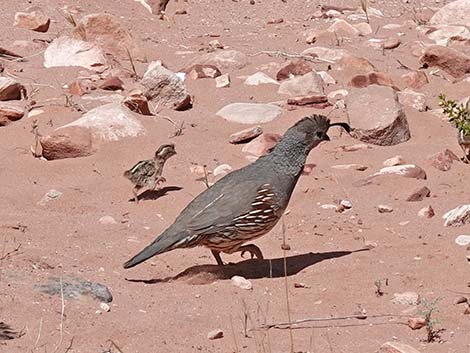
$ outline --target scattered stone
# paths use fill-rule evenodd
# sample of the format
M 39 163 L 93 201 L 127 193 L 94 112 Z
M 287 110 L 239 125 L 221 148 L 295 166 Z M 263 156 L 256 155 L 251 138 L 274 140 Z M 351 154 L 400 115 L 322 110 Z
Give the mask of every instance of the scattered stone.
M 393 212 L 393 208 L 391 206 L 385 205 L 378 205 L 377 208 L 378 212 L 381 213 L 389 213 Z
M 360 32 L 359 35 L 364 36 L 368 35 L 372 33 L 372 30 L 371 25 L 365 22 L 361 22 L 363 23 L 354 24 L 353 26 Z
M 274 19 L 269 19 L 267 22 L 267 24 L 280 24 L 284 22 L 284 19 L 282 18 L 278 18 Z
M 435 44 L 442 46 L 448 46 L 453 40 L 458 41 L 466 42 L 470 41 L 470 31 L 466 27 L 462 26 L 450 26 L 444 25 L 437 28 L 432 28 L 426 33 L 428 37 L 435 42 Z
M 250 141 L 257 137 L 263 133 L 263 129 L 259 126 L 254 127 L 239 131 L 231 135 L 230 134 L 229 142 L 233 144 L 245 143 Z
M 40 141 L 42 148 L 42 156 L 48 160 L 52 160 L 68 158 L 83 157 L 91 155 L 96 151 L 96 149 L 93 144 L 91 131 L 87 128 L 75 126 L 76 127 L 63 128 L 56 130 L 52 134 L 41 137 Z
M 246 124 L 256 124 L 269 122 L 277 118 L 282 114 L 283 110 L 279 107 L 273 104 L 249 103 L 233 103 L 224 107 L 215 114 L 228 121 Z
M 225 88 L 230 86 L 230 78 L 229 74 L 223 74 L 215 79 L 216 83 L 216 88 Z
M 245 290 L 250 290 L 253 288 L 251 282 L 243 277 L 239 276 L 233 276 L 231 279 L 231 283 L 235 286 Z
M 252 75 L 251 75 L 245 80 L 244 84 L 253 86 L 257 86 L 261 84 L 272 84 L 279 85 L 279 83 L 264 73 L 262 72 L 258 72 Z
M 356 144 L 352 145 L 346 146 L 341 146 L 340 145 L 339 150 L 346 152 L 352 152 L 361 151 L 369 149 L 373 148 L 372 147 L 366 144 Z
M 460 235 L 455 239 L 455 243 L 461 246 L 466 246 L 470 245 L 470 235 Z
M 398 98 L 400 103 L 406 106 L 410 106 L 419 111 L 422 112 L 427 110 L 426 100 L 426 96 L 422 93 L 416 92 L 408 88 L 400 92 L 397 92 Z
M 22 95 L 26 95 L 25 87 L 18 82 L 13 79 L 5 77 L 0 77 L 0 101 L 14 100 L 18 100 L 22 98 Z
M 63 277 L 59 278 L 55 277 L 50 277 L 47 285 L 38 285 L 34 287 L 41 292 L 51 295 L 57 295 L 61 296 L 63 292 L 64 298 L 73 299 L 78 299 L 82 296 L 87 296 L 105 303 L 112 302 L 113 298 L 109 290 L 105 285 L 72 277 Z
M 316 42 L 317 38 L 317 34 L 315 33 L 311 33 L 306 36 L 305 41 L 308 44 L 314 44 Z
M 231 172 L 233 169 L 230 165 L 226 164 L 222 164 L 218 166 L 213 170 L 213 174 L 214 176 L 225 175 Z
M 335 165 L 331 166 L 331 168 L 341 170 L 349 170 L 364 171 L 369 168 L 367 166 L 359 164 L 343 164 L 341 165 Z
M 108 13 L 95 13 L 83 17 L 77 24 L 73 32 L 74 38 L 95 44 L 104 52 L 129 61 L 129 54 L 134 60 L 144 58 L 140 50 L 137 46 L 131 34 L 121 23 L 117 17 Z
M 105 312 L 110 312 L 111 308 L 109 304 L 102 302 L 104 303 L 100 303 L 100 309 L 104 311 Z
M 402 165 L 406 163 L 406 162 L 402 156 L 401 155 L 397 155 L 388 159 L 383 162 L 383 165 L 389 167 L 393 166 Z
M 389 175 L 392 174 L 410 178 L 421 179 L 425 179 L 427 178 L 426 174 L 424 170 L 418 166 L 411 164 L 406 165 L 402 165 L 382 168 L 376 173 L 371 176 Z
M 197 79 L 208 78 L 215 78 L 221 76 L 222 74 L 219 69 L 215 66 L 214 65 L 202 64 L 195 64 L 191 66 L 185 71 L 187 73 L 189 77 L 195 80 Z
M 218 41 L 220 40 L 214 39 L 216 40 L 212 40 L 208 43 L 211 48 L 214 49 L 223 49 L 225 48 L 224 45 L 223 45 Z
M 312 63 L 302 59 L 298 59 L 300 60 L 295 60 L 290 62 L 278 71 L 275 78 L 279 81 L 287 80 L 295 76 L 301 76 L 313 71 L 314 67 Z
M 234 50 L 222 50 L 224 51 L 219 51 L 208 53 L 200 57 L 195 59 L 190 65 L 197 64 L 207 64 L 216 66 L 216 67 L 228 70 L 241 69 L 248 65 L 248 59 L 246 55 L 238 51 Z
M 353 88 L 346 98 L 347 113 L 349 118 L 350 123 L 354 128 L 352 135 L 364 142 L 385 146 L 395 145 L 409 140 L 411 136 L 406 116 L 399 102 L 395 91 L 389 87 L 374 85 L 361 89 Z
M 147 98 L 145 97 L 141 91 L 134 91 L 129 94 L 129 96 L 125 97 L 123 101 L 123 104 L 132 111 L 139 114 L 146 115 L 152 115 L 151 111 L 150 110 Z
M 325 106 L 329 106 L 330 104 L 327 97 L 323 95 L 309 95 L 305 96 L 290 98 L 286 101 L 288 105 L 301 106 L 312 106 L 320 108 L 324 108 Z
M 346 209 L 351 209 L 353 206 L 351 201 L 347 200 L 341 200 L 340 205 L 344 207 Z
M 334 63 L 349 55 L 347 51 L 343 49 L 333 49 L 324 47 L 320 47 L 316 46 L 316 47 L 309 48 L 305 50 L 300 54 L 303 55 L 309 55 L 315 57 L 317 57 L 322 60 L 329 61 L 332 63 Z
M 100 85 L 100 87 L 101 89 L 106 90 L 116 91 L 117 90 L 123 90 L 123 81 L 117 77 L 113 76 L 108 78 Z
M 314 72 L 310 72 L 304 75 L 294 77 L 288 80 L 283 81 L 280 86 L 278 92 L 280 94 L 284 94 L 292 96 L 305 96 L 314 93 L 318 93 L 322 94 L 324 91 L 324 84 L 321 76 Z
M 219 339 L 224 337 L 224 334 L 222 330 L 218 329 L 216 330 L 210 331 L 207 336 L 208 339 L 211 340 Z
M 411 71 L 407 73 L 402 75 L 401 78 L 405 86 L 416 89 L 419 89 L 425 85 L 429 83 L 429 81 L 424 71 Z
M 59 198 L 62 194 L 62 192 L 52 189 L 46 193 L 38 203 L 38 205 L 43 206 L 44 206 L 50 201 Z
M 14 26 L 21 28 L 27 29 L 38 32 L 47 32 L 49 28 L 50 22 L 50 18 L 43 13 L 39 11 L 32 11 L 34 12 L 27 13 L 19 12 L 15 14 Z
M 398 342 L 385 342 L 380 348 L 377 352 L 378 353 L 420 353 L 419 351 L 412 347 L 408 345 Z
M 108 216 L 104 216 L 99 219 L 99 223 L 103 224 L 104 225 L 108 225 L 117 224 L 116 220 L 111 216 L 107 215 Z
M 335 79 L 325 71 L 320 71 L 316 73 L 322 78 L 323 82 L 327 84 L 328 85 L 333 85 L 337 83 Z
M 420 299 L 419 295 L 415 292 L 406 292 L 402 293 L 394 293 L 394 299 L 392 299 L 392 303 L 396 304 L 409 305 L 415 306 L 419 304 Z
M 12 102 L 0 102 L 0 126 L 7 126 L 10 122 L 20 120 L 25 114 L 25 109 L 22 103 Z
M 466 74 L 470 73 L 470 57 L 454 49 L 449 48 L 435 45 L 427 48 L 424 53 L 419 60 L 423 63 L 431 67 L 437 67 L 451 75 L 456 78 L 460 78 Z
M 191 108 L 192 104 L 192 100 L 183 81 L 173 72 L 164 67 L 157 62 L 151 62 L 140 83 L 145 87 L 143 94 L 149 100 L 175 110 L 185 110 Z
M 447 171 L 451 169 L 451 164 L 452 166 L 453 161 L 459 161 L 459 159 L 451 150 L 447 149 L 445 149 L 445 150 L 435 154 L 428 157 L 428 161 L 430 161 L 431 165 L 437 169 L 441 171 Z
M 340 100 L 347 96 L 348 95 L 348 91 L 344 89 L 341 89 L 330 92 L 327 96 L 327 97 L 329 101 L 334 100 Z
M 259 157 L 264 155 L 271 151 L 272 149 L 277 143 L 281 139 L 281 135 L 277 134 L 269 133 L 264 133 L 243 147 L 242 152 L 250 154 L 254 156 Z
M 437 11 L 432 17 L 430 21 L 431 24 L 443 24 L 450 25 L 448 24 L 461 25 L 470 27 L 470 0 L 457 0 L 449 3 Z
M 432 207 L 430 206 L 428 206 L 423 208 L 418 211 L 418 216 L 421 217 L 426 218 L 430 218 L 434 217 L 435 213 Z
M 463 205 L 455 208 L 449 211 L 443 215 L 443 219 L 445 219 L 444 227 L 445 226 L 461 226 L 467 223 L 470 223 L 470 204 L 468 205 Z
M 47 48 L 44 53 L 44 64 L 45 68 L 71 66 L 78 66 L 83 67 L 92 71 L 101 72 L 105 70 L 106 66 L 106 60 L 103 51 L 97 46 L 95 44 L 72 38 L 64 36 L 54 39 L 53 41 Z
M 383 42 L 383 48 L 389 50 L 397 48 L 401 43 L 400 39 L 396 37 L 390 37 Z
M 369 62 L 366 58 L 354 56 L 349 54 L 343 56 L 338 62 L 340 70 L 347 72 L 352 77 L 356 75 L 364 75 L 376 71 L 375 66 Z
M 372 85 L 378 85 L 383 86 L 394 87 L 394 84 L 391 78 L 386 74 L 382 72 L 370 72 L 368 73 L 354 76 L 348 83 L 348 86 L 353 87 L 359 88 L 363 88 Z
M 424 186 L 422 187 L 421 187 L 412 192 L 411 195 L 406 198 L 406 201 L 412 202 L 421 201 L 426 197 L 430 197 L 431 191 L 428 187 Z
M 344 20 L 340 19 L 336 19 L 332 25 L 326 30 L 329 32 L 334 33 L 339 37 L 355 37 L 360 35 L 361 33 L 359 30 Z

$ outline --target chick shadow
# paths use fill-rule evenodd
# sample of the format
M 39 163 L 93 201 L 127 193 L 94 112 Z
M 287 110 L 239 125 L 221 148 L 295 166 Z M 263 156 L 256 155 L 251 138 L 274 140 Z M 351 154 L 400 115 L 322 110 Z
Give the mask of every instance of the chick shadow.
M 137 279 L 125 279 L 128 281 L 149 284 L 166 283 L 176 281 L 183 281 L 192 284 L 208 284 L 216 281 L 229 279 L 235 276 L 241 276 L 247 279 L 276 278 L 280 278 L 285 276 L 284 265 L 284 257 L 279 258 L 258 260 L 256 259 L 245 260 L 237 263 L 230 263 L 222 266 L 218 265 L 199 265 L 193 266 L 174 276 L 158 279 L 151 279 L 147 280 Z M 371 250 L 368 247 L 351 251 L 338 251 L 319 253 L 308 253 L 286 257 L 287 276 L 292 276 L 309 267 L 325 260 L 343 257 L 359 252 Z
M 171 192 L 175 191 L 179 191 L 183 189 L 182 187 L 176 186 L 167 186 L 165 187 L 153 190 L 147 190 L 138 195 L 138 199 L 139 201 L 144 200 L 156 200 L 167 195 Z M 129 198 L 129 202 L 134 202 L 134 198 L 130 199 Z

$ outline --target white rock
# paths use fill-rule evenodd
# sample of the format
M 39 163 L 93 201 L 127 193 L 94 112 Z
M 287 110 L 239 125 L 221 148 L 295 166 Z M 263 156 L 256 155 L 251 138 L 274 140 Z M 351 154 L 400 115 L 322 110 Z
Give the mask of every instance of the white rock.
M 92 43 L 83 41 L 73 38 L 63 36 L 53 40 L 53 41 L 44 52 L 44 66 L 47 68 L 55 67 L 78 66 L 86 68 L 92 71 L 102 72 L 106 67 L 106 60 L 103 52 L 99 47 Z
M 310 72 L 306 74 L 301 76 L 296 76 L 290 79 L 283 81 L 280 85 L 278 91 L 279 94 L 284 94 L 292 96 L 304 96 L 313 93 L 323 94 L 324 90 L 324 83 L 320 75 L 315 72 Z
M 387 24 L 383 26 L 383 29 L 390 30 L 392 30 L 397 29 L 402 27 L 402 25 L 398 24 L 390 23 L 392 24 Z
M 435 214 L 433 208 L 430 206 L 428 206 L 423 208 L 418 211 L 418 215 L 419 217 L 428 218 L 432 218 Z
M 230 86 L 230 77 L 228 73 L 227 73 L 215 78 L 216 86 L 216 88 L 225 88 Z
M 383 164 L 384 166 L 391 167 L 405 164 L 406 162 L 402 156 L 401 155 L 397 155 L 397 156 L 392 157 L 384 161 Z
M 314 54 L 320 59 L 334 63 L 349 54 L 348 53 L 347 51 L 343 49 L 334 49 L 322 47 L 313 47 L 305 50 L 300 54 L 305 55 L 310 55 Z
M 470 245 L 470 235 L 459 235 L 455 240 L 456 244 L 460 245 L 461 246 L 466 246 Z
M 443 215 L 443 219 L 445 219 L 444 225 L 447 226 L 460 226 L 470 222 L 470 204 L 468 205 L 463 205 L 455 208 L 449 211 Z
M 337 90 L 330 92 L 327 96 L 328 99 L 331 100 L 337 99 L 341 99 L 347 96 L 348 95 L 348 91 L 344 89 L 341 89 Z
M 323 209 L 335 209 L 336 211 L 337 206 L 333 204 L 322 204 L 320 207 Z
M 99 219 L 99 223 L 106 225 L 117 224 L 116 220 L 111 216 L 107 215 L 108 216 L 104 216 Z
M 363 171 L 367 169 L 368 169 L 368 167 L 364 165 L 360 164 L 343 164 L 339 165 L 335 165 L 331 166 L 332 169 L 343 170 L 351 170 Z
M 244 84 L 248 85 L 257 86 L 261 84 L 272 84 L 279 85 L 279 82 L 273 79 L 266 74 L 262 72 L 258 72 L 254 74 L 249 76 L 244 82 Z
M 250 103 L 233 103 L 224 107 L 215 114 L 228 121 L 246 124 L 256 124 L 269 122 L 279 117 L 284 112 L 281 108 L 272 104 Z
M 381 169 L 376 173 L 371 176 L 387 175 L 392 174 L 403 176 L 407 177 L 419 179 L 426 179 L 426 174 L 423 169 L 415 165 L 411 164 L 406 164 L 408 165 L 403 165 L 387 167 Z
M 218 166 L 213 170 L 213 174 L 214 176 L 225 175 L 231 172 L 233 169 L 230 165 L 226 164 L 222 164 Z
M 239 276 L 233 276 L 231 279 L 231 283 L 235 286 L 245 290 L 250 290 L 253 288 L 251 282 L 243 277 Z
M 385 205 L 378 205 L 377 208 L 379 213 L 389 213 L 393 212 L 393 208 L 391 206 Z
M 433 15 L 430 21 L 431 24 L 447 24 L 462 25 L 470 27 L 470 0 L 457 0 L 449 3 L 438 11 Z
M 392 303 L 397 304 L 407 305 L 411 305 L 415 306 L 419 303 L 420 299 L 419 295 L 415 292 L 405 292 L 403 293 L 394 293 L 394 299 L 392 299 Z
M 333 85 L 336 84 L 336 80 L 330 75 L 325 71 L 320 71 L 316 73 L 320 76 L 325 83 L 329 85 Z
M 100 307 L 103 311 L 108 312 L 111 310 L 110 304 L 109 306 L 107 303 L 102 302 L 101 304 L 100 302 Z
M 207 336 L 207 337 L 209 340 L 213 340 L 223 338 L 224 334 L 222 330 L 218 329 L 216 330 L 210 331 Z
M 92 129 L 93 136 L 98 139 L 104 141 L 116 141 L 124 137 L 135 137 L 144 133 L 144 127 L 136 117 L 126 108 L 119 104 L 114 103 L 110 103 L 91 110 L 78 119 L 62 127 L 78 126 Z
M 364 36 L 372 33 L 372 29 L 370 25 L 371 24 L 365 23 L 367 22 L 364 22 L 356 24 L 352 25 L 360 32 L 360 34 Z
M 48 191 L 38 203 L 38 205 L 44 206 L 45 205 L 50 201 L 59 198 L 62 194 L 62 192 L 52 189 Z
M 349 209 L 353 207 L 352 202 L 348 200 L 341 200 L 340 204 L 341 204 L 344 208 Z
M 427 34 L 428 38 L 432 40 L 438 45 L 444 46 L 448 46 L 452 40 L 461 41 L 470 41 L 470 31 L 466 27 L 462 26 L 452 26 L 442 25 L 438 29 Z
M 397 92 L 398 98 L 400 103 L 406 106 L 410 106 L 417 110 L 421 112 L 425 111 L 427 107 L 426 102 L 426 95 L 422 93 L 413 91 L 412 89 L 408 88 L 407 88 L 400 92 Z

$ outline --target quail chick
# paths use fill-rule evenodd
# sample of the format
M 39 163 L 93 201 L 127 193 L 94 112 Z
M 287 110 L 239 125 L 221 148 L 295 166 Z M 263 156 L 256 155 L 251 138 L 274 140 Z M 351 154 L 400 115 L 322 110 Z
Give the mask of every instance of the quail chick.
M 464 155 L 462 159 L 465 163 L 470 163 L 470 137 L 469 135 L 465 135 L 464 131 L 459 131 L 458 134 L 458 142 L 464 153 Z
M 253 244 L 242 245 L 267 233 L 278 223 L 287 206 L 295 186 L 303 170 L 307 156 L 311 150 L 323 141 L 329 141 L 327 131 L 331 126 L 340 125 L 349 132 L 349 125 L 342 123 L 331 124 L 325 116 L 314 115 L 302 119 L 288 130 L 270 153 L 259 158 L 255 162 L 228 174 L 197 196 L 180 214 L 172 225 L 168 228 L 148 246 L 124 264 L 124 268 L 130 268 L 156 255 L 176 249 L 204 246 L 210 249 L 218 264 L 223 265 L 220 253 L 247 252 L 259 259 L 263 258 L 261 250 Z
M 162 173 L 165 163 L 168 159 L 176 154 L 175 148 L 174 144 L 162 144 L 155 153 L 153 160 L 143 160 L 138 162 L 130 169 L 124 172 L 124 176 L 131 181 L 134 185 L 133 191 L 134 195 L 134 200 L 137 204 L 139 202 L 138 193 L 142 188 L 146 188 L 154 190 L 161 182 L 166 182 L 166 179 L 162 175 Z

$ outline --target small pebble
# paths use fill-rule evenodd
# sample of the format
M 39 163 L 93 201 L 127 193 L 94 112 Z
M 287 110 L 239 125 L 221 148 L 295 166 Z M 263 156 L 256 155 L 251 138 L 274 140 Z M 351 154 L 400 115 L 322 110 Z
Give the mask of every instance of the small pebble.
M 248 280 L 243 277 L 239 276 L 234 276 L 231 278 L 231 282 L 233 285 L 245 290 L 251 290 L 252 288 L 252 283 Z
M 411 329 L 415 330 L 420 329 L 425 326 L 426 326 L 426 320 L 423 318 L 417 317 L 419 318 L 410 318 L 408 321 L 408 325 Z
M 222 330 L 218 329 L 216 330 L 210 331 L 207 336 L 207 337 L 209 340 L 213 340 L 223 338 L 224 334 Z
M 110 304 L 109 306 L 108 304 L 103 302 L 103 303 L 100 304 L 100 307 L 103 311 L 108 312 L 111 310 Z
M 99 219 L 99 223 L 106 225 L 117 224 L 116 220 L 111 216 L 107 215 L 109 216 L 104 216 Z
M 352 202 L 348 200 L 342 200 L 340 203 L 344 208 L 348 209 L 352 208 Z
M 393 208 L 387 205 L 378 205 L 377 208 L 379 213 L 389 213 L 393 212 Z

